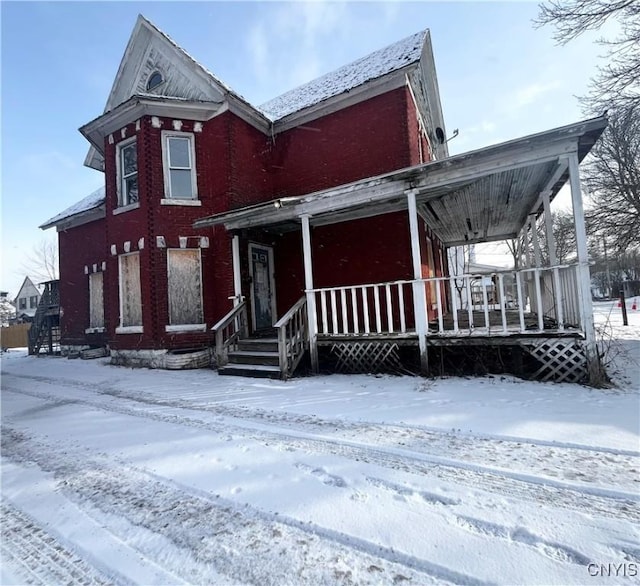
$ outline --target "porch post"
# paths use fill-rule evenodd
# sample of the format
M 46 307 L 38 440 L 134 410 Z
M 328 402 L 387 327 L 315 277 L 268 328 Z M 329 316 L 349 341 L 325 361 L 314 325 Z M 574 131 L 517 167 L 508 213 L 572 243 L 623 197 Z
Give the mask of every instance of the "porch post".
M 428 318 L 426 308 L 426 299 L 425 284 L 421 281 L 422 277 L 422 268 L 416 199 L 416 194 L 415 190 L 406 190 L 408 205 L 411 245 L 414 278 L 413 289 L 414 312 L 416 332 L 418 337 L 421 365 L 421 374 L 428 375 L 428 369 L 427 334 L 428 322 Z
M 316 303 L 315 293 L 313 291 L 313 276 L 310 227 L 308 214 L 301 217 L 302 226 L 303 253 L 305 276 L 305 285 L 307 304 L 308 325 L 312 373 L 318 373 L 319 369 L 317 342 L 317 326 Z
M 232 254 L 233 272 L 234 294 L 234 307 L 240 304 L 242 300 L 241 280 L 240 257 L 239 237 L 238 234 L 234 234 L 232 238 Z
M 569 172 L 573 211 L 576 234 L 576 241 L 578 261 L 577 273 L 579 311 L 582 325 L 585 335 L 585 349 L 589 379 L 592 384 L 602 383 L 604 375 L 598 357 L 592 306 L 590 274 L 588 260 L 586 230 L 579 172 L 579 163 L 577 153 L 573 152 L 569 157 Z
M 543 193 L 543 199 L 544 213 L 546 237 L 549 256 L 550 265 L 554 267 L 557 263 L 555 239 L 553 231 L 552 216 L 550 208 L 550 196 L 548 191 Z
M 541 258 L 540 247 L 537 230 L 536 220 L 536 216 L 533 214 L 529 216 L 529 223 L 534 252 L 534 257 L 535 267 L 539 268 L 541 265 Z

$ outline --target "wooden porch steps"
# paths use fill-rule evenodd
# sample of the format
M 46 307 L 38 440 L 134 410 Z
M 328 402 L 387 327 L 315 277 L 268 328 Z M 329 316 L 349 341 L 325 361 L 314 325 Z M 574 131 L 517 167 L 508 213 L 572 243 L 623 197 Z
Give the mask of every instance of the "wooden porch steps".
M 280 378 L 278 343 L 277 338 L 247 338 L 239 341 L 237 350 L 229 351 L 228 355 L 229 363 L 218 369 L 219 375 L 229 375 L 262 378 Z

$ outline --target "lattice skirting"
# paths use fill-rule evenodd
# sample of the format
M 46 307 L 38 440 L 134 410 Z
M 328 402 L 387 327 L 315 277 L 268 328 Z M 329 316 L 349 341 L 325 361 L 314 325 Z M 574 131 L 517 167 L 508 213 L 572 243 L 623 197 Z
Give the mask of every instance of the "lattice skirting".
M 398 344 L 393 342 L 375 341 L 368 341 L 364 342 L 339 342 L 331 345 L 331 354 L 338 358 L 335 368 L 336 372 L 345 373 L 377 373 L 381 372 L 394 373 L 404 372 L 400 360 Z
M 560 339 L 546 339 L 534 344 L 527 343 L 524 347 L 541 365 L 532 376 L 533 379 L 544 381 L 552 380 L 558 382 L 583 382 L 587 377 L 587 362 L 582 340 Z

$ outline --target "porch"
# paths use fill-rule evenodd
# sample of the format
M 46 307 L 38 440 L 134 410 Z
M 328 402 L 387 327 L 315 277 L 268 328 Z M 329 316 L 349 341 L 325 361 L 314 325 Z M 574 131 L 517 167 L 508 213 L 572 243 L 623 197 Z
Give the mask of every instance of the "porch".
M 232 233 L 234 278 L 234 308 L 215 326 L 218 366 L 224 365 L 249 335 L 249 305 L 242 292 L 240 246 L 241 231 L 258 229 L 274 235 L 300 230 L 304 284 L 299 301 L 275 322 L 277 361 L 274 356 L 273 375 L 288 378 L 308 350 L 313 372 L 319 370 L 319 349 L 329 349 L 340 371 L 377 370 L 386 363 L 397 363 L 402 347 L 417 347 L 422 374 L 430 374 L 429 350 L 437 346 L 516 346 L 538 363 L 536 379 L 598 382 L 601 372 L 595 344 L 579 165 L 607 124 L 602 117 L 506 143 L 304 196 L 284 198 L 198 220 L 196 227 L 223 225 Z M 328 225 L 349 232 L 347 222 L 399 213 L 407 213 L 408 251 L 397 249 L 409 254 L 411 275 L 398 275 L 399 279 L 343 284 L 317 282 L 318 267 L 325 275 L 332 259 L 320 257 L 311 240 Z M 434 276 L 433 253 L 425 254 L 424 235 L 427 228 L 449 250 L 472 243 L 517 239 L 523 244 L 518 269 L 473 274 L 453 265 Z M 562 265 L 556 259 L 550 203 L 566 181 L 570 182 L 577 243 L 577 263 Z M 544 249 L 538 237 L 540 226 L 546 233 Z M 284 275 L 275 286 L 290 287 Z M 350 275 L 341 276 L 348 283 Z

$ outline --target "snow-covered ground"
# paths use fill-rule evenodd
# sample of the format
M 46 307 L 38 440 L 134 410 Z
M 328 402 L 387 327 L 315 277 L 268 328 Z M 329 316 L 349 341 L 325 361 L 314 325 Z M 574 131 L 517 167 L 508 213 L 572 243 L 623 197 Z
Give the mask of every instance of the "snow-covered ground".
M 29 357 L 21 350 L 2 355 L 2 584 L 636 584 L 640 576 L 640 311 L 629 311 L 630 326 L 624 327 L 614 303 L 596 304 L 596 319 L 610 341 L 615 389 L 597 390 L 576 385 L 532 383 L 509 377 L 426 379 L 408 377 L 328 376 L 282 382 L 223 377 L 210 370 L 180 372 L 137 370 L 109 366 L 106 360 L 87 361 Z

